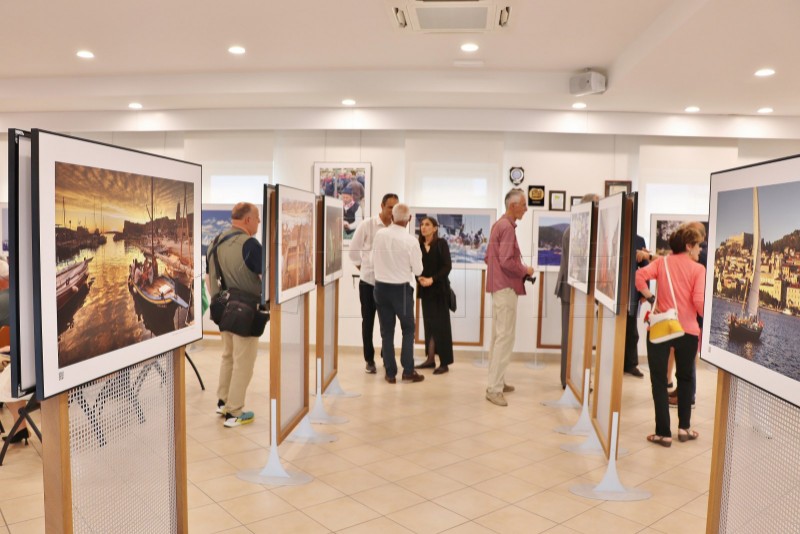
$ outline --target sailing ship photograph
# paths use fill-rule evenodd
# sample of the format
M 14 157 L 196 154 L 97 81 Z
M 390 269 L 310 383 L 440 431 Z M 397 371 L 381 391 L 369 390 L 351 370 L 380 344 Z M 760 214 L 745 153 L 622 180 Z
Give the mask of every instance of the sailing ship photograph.
M 414 208 L 414 235 L 417 239 L 420 235 L 420 224 L 423 218 L 427 216 L 435 218 L 439 224 L 438 237 L 446 241 L 450 252 L 452 264 L 483 269 L 486 265 L 484 260 L 488 246 L 488 239 L 495 216 L 495 210 L 456 209 L 443 208 L 426 210 L 419 208 Z
M 55 166 L 55 228 L 56 288 L 58 336 L 58 365 L 60 369 L 194 324 L 194 291 L 195 275 L 193 250 L 194 184 L 187 182 L 56 161 Z
M 800 380 L 800 348 L 796 342 L 800 328 L 800 214 L 795 207 L 800 195 L 800 183 L 783 183 L 718 192 L 717 196 L 716 227 L 713 254 L 708 254 L 712 297 L 709 344 L 795 380 Z

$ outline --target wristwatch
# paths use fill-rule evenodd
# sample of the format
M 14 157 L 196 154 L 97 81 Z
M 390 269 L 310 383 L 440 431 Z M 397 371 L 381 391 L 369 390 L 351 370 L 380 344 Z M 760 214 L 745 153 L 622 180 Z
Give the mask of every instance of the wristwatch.
M 646 299 L 651 305 L 654 304 L 656 298 L 655 295 L 651 295 L 650 297 Z

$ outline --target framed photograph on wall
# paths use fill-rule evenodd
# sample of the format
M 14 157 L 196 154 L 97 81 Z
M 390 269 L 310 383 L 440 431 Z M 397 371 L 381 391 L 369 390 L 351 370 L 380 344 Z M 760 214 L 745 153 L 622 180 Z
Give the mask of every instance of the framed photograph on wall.
M 605 197 L 609 197 L 621 192 L 628 194 L 632 191 L 632 181 L 605 181 Z
M 343 242 L 345 247 L 352 238 L 358 225 L 371 216 L 371 163 L 365 162 L 315 162 L 313 172 L 313 190 L 315 194 L 341 199 L 344 205 L 343 232 Z
M 316 229 L 316 197 L 314 193 L 278 184 L 276 191 L 277 221 L 277 267 L 276 271 L 277 303 L 281 304 L 300 295 L 310 292 L 315 287 Z
M 578 205 L 582 203 L 582 196 L 571 196 L 570 199 L 570 209 L 574 206 Z
M 533 215 L 533 255 L 536 269 L 542 271 L 558 271 L 560 266 L 562 251 L 562 244 L 564 233 L 570 226 L 570 215 L 565 213 L 553 213 L 537 211 Z
M 545 207 L 545 192 L 546 188 L 542 185 L 533 185 L 528 187 L 528 207 Z
M 800 220 L 797 215 L 796 206 L 800 199 L 800 155 L 711 174 L 708 252 L 701 358 L 790 403 L 800 407 L 800 346 L 796 343 L 800 329 L 800 292 L 796 254 Z
M 600 200 L 598 204 L 597 230 L 595 254 L 595 298 L 615 314 L 618 313 L 619 303 L 623 234 L 623 227 L 624 195 L 619 193 Z
M 573 207 L 570 216 L 570 245 L 567 278 L 568 284 L 584 293 L 588 293 L 590 274 L 590 253 L 594 230 L 592 225 L 594 202 L 586 202 Z
M 707 215 L 678 214 L 651 214 L 650 223 L 650 239 L 649 243 L 650 249 L 653 255 L 666 255 L 671 252 L 669 244 L 669 237 L 681 224 L 692 221 L 698 221 L 704 224 L 706 231 L 706 235 L 708 235 L 708 219 Z
M 549 211 L 566 211 L 566 191 L 550 191 L 549 196 Z
M 33 130 L 33 198 L 34 263 L 41 266 L 34 284 L 39 286 L 40 301 L 34 303 L 36 327 L 41 329 L 41 341 L 37 348 L 37 396 L 45 398 L 201 338 L 200 234 L 201 166 L 191 163 L 39 130 Z
M 458 266 L 474 269 L 485 269 L 486 265 L 484 261 L 491 229 L 496 219 L 496 209 L 440 208 L 429 208 L 411 207 L 413 225 L 410 229 L 418 239 L 420 232 L 420 223 L 424 217 L 432 217 L 436 219 L 439 225 L 439 238 L 446 240 L 448 244 L 453 266 Z
M 323 239 L 320 244 L 322 248 L 322 276 L 323 284 L 328 284 L 343 276 L 342 242 L 343 214 L 343 204 L 342 200 L 326 196 L 322 196 L 322 207 L 323 219 L 322 223 Z

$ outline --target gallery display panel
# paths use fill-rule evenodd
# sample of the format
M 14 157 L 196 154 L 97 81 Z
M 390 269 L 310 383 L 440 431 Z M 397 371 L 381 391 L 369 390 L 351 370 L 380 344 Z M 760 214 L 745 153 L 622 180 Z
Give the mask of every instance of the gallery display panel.
M 34 287 L 37 369 L 37 394 L 41 399 L 201 338 L 200 234 L 201 166 L 191 163 L 39 130 L 33 130 L 33 189 Z
M 277 244 L 276 295 L 277 304 L 281 304 L 291 299 L 312 291 L 315 286 L 316 264 L 316 197 L 313 193 L 281 185 L 276 187 Z
M 584 293 L 589 293 L 591 239 L 594 235 L 593 202 L 586 202 L 572 207 L 570 214 L 570 245 L 567 276 L 568 284 Z
M 595 298 L 615 314 L 618 312 L 620 297 L 621 267 L 623 242 L 623 216 L 625 193 L 618 193 L 612 196 L 601 199 L 598 203 L 597 230 L 595 253 Z
M 708 251 L 701 358 L 795 405 L 800 407 L 800 351 L 797 341 L 800 330 L 800 281 L 797 277 L 800 266 L 800 213 L 796 208 L 800 195 L 800 156 L 788 158 L 711 174 Z

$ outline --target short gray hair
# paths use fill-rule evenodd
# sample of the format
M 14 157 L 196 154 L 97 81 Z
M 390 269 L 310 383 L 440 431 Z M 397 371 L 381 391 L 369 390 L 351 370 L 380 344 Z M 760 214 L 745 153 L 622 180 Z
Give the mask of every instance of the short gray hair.
M 402 223 L 408 221 L 410 218 L 411 214 L 409 206 L 403 203 L 397 203 L 392 209 L 392 218 L 395 223 Z
M 518 197 L 522 201 L 524 202 L 526 196 L 523 190 L 518 188 L 513 188 L 506 193 L 505 200 L 505 208 L 508 209 L 514 197 Z
M 590 202 L 595 202 L 599 201 L 599 197 L 597 194 L 593 193 L 586 193 L 581 199 L 581 203 Z

